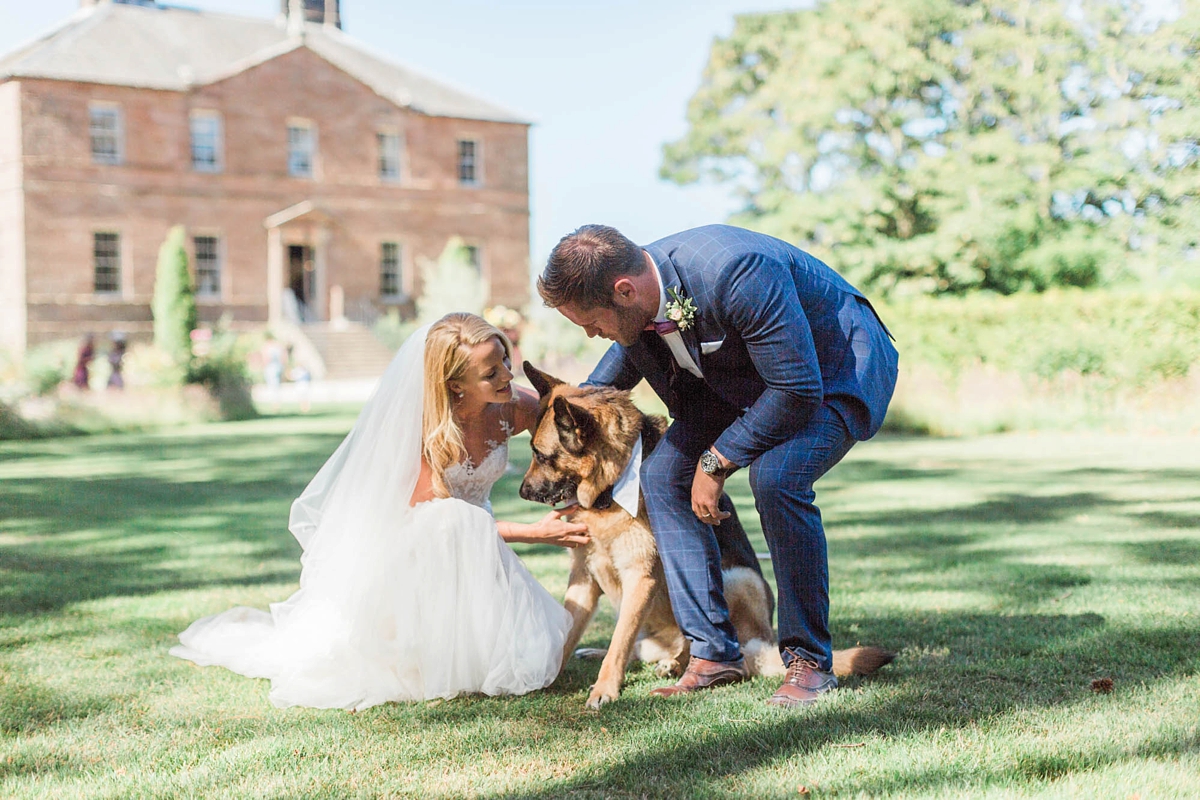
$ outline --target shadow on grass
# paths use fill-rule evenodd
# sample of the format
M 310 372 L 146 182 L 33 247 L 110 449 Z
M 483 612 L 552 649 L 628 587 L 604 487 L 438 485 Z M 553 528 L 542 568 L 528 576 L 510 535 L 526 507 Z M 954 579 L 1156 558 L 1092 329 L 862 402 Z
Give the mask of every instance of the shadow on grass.
M 1124 548 L 1140 562 L 1148 564 L 1193 567 L 1200 564 L 1200 541 L 1172 539 L 1157 539 L 1154 540 L 1124 543 Z M 1195 526 L 1200 531 L 1200 520 Z
M 309 436 L 261 434 L 232 437 L 100 437 L 30 444 L 47 461 L 43 476 L 5 479 L 0 485 L 0 519 L 5 520 L 0 541 L 0 615 L 36 615 L 82 601 L 219 585 L 247 585 L 294 580 L 299 572 L 299 547 L 286 529 L 289 504 L 341 440 L 341 436 L 318 434 Z M 97 477 L 76 477 L 78 459 L 95 458 Z
M 688 736 L 656 737 L 651 747 L 584 768 L 569 777 L 540 787 L 490 796 L 524 798 L 647 796 L 647 786 L 656 787 L 651 796 L 683 797 L 739 794 L 739 780 L 754 781 L 747 773 L 786 761 L 795 765 L 827 745 L 912 735 L 916 732 L 975 728 L 1007 712 L 1087 703 L 1120 702 L 1120 695 L 1154 681 L 1191 674 L 1200 668 L 1200 631 L 1179 627 L 1146 632 L 1111 626 L 1096 614 L 1007 616 L 941 614 L 916 620 L 903 617 L 862 620 L 861 627 L 911 643 L 939 643 L 949 652 L 936 658 L 911 653 L 873 678 L 847 682 L 842 691 L 879 686 L 882 699 L 840 698 L 801 712 L 730 710 L 734 698 L 760 704 L 775 685 L 765 680 L 704 695 L 665 701 L 627 695 L 596 716 L 562 720 L 563 727 L 604 726 L 617 738 L 661 725 L 663 713 L 695 714 L 698 725 Z M 966 760 L 915 773 L 906 771 L 861 782 L 839 782 L 837 789 L 851 796 L 920 790 L 933 793 L 958 786 L 1004 780 L 1011 773 L 1012 765 L 982 766 Z M 1021 755 L 1020 772 L 1034 782 L 1136 758 L 1124 742 L 1110 746 L 1084 750 L 1069 745 L 1051 747 L 1052 752 Z M 463 725 L 482 709 L 449 704 L 426 710 L 421 716 L 429 724 Z M 1189 737 L 1164 738 L 1142 745 L 1147 755 L 1169 755 L 1195 751 L 1197 733 Z M 1101 674 L 1113 679 L 1118 691 L 1102 700 L 1091 692 L 1090 681 Z M 705 712 L 705 705 L 723 707 L 724 719 Z M 758 719 L 728 720 L 729 715 Z
M 32 734 L 60 723 L 104 713 L 122 704 L 123 698 L 114 696 L 68 695 L 38 684 L 18 674 L 8 673 L 0 684 L 0 736 L 11 736 L 19 734 Z M 0 760 L 0 776 L 4 775 L 4 763 Z

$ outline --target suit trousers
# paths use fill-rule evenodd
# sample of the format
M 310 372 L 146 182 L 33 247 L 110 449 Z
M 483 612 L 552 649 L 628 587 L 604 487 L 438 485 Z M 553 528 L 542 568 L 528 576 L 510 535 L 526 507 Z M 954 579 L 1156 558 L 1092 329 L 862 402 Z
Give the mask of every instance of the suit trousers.
M 780 647 L 817 663 L 824 670 L 832 669 L 831 638 L 828 629 L 828 571 L 826 541 L 820 512 L 815 503 L 814 483 L 845 456 L 855 442 L 839 412 L 826 402 L 794 437 L 761 454 L 750 464 L 750 484 L 771 556 L 778 590 L 778 626 Z M 691 510 L 691 490 L 699 455 L 720 433 L 695 422 L 678 419 L 643 464 L 641 475 L 643 495 L 661 557 L 676 620 L 691 643 L 691 654 L 712 661 L 734 661 L 741 655 L 724 598 L 718 545 L 712 526 L 701 522 Z

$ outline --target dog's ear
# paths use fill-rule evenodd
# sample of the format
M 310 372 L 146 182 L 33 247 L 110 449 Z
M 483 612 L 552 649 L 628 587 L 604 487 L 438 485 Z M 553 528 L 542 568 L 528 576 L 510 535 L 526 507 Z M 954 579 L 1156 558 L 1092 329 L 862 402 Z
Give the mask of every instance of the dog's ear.
M 593 437 L 597 429 L 597 422 L 590 412 L 583 408 L 569 403 L 562 397 L 557 397 L 554 401 L 555 422 L 558 432 L 560 441 L 568 451 L 577 454 L 582 451 Z
M 523 361 L 523 372 L 537 391 L 540 397 L 545 397 L 556 386 L 563 384 L 564 382 L 556 378 L 552 377 L 537 369 L 528 361 Z

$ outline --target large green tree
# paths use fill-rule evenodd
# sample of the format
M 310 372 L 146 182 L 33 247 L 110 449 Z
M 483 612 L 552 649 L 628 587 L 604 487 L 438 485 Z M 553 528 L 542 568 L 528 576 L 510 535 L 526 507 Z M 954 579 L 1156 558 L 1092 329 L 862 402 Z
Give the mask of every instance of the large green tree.
M 730 37 L 715 41 L 701 87 L 688 105 L 689 132 L 666 148 L 662 175 L 683 184 L 704 178 L 736 184 L 746 206 L 732 221 L 803 244 L 849 277 L 878 291 L 955 293 L 978 289 L 1007 292 L 1066 284 L 1087 286 L 1152 273 L 1195 249 L 1196 109 L 1194 17 L 1151 17 L 1129 4 L 1038 2 L 1034 0 L 831 0 L 811 10 L 740 16 Z

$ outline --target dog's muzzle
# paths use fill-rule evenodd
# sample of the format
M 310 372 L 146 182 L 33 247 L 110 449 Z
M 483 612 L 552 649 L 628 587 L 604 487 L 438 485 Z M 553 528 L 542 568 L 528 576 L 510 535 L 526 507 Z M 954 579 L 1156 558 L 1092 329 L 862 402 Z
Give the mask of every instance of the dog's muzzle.
M 540 482 L 536 484 L 532 483 L 527 479 L 522 484 L 518 494 L 525 500 L 551 505 L 555 505 L 576 498 L 578 486 L 572 481 L 564 479 L 552 483 Z

